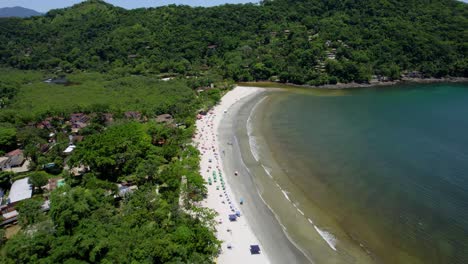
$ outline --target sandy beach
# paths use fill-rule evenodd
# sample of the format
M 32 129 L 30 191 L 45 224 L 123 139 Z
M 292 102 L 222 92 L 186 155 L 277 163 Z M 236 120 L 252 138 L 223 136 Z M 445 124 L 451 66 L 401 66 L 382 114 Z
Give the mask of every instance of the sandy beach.
M 222 98 L 221 102 L 206 115 L 197 121 L 197 132 L 195 138 L 195 142 L 201 153 L 201 159 L 200 166 L 202 175 L 208 183 L 208 196 L 201 205 L 215 210 L 219 214 L 216 219 L 217 223 L 217 238 L 222 241 L 222 249 L 216 263 L 231 263 L 309 263 L 307 259 L 290 241 L 268 206 L 264 203 L 250 174 L 242 165 L 242 159 L 235 141 L 233 126 L 237 111 L 253 101 L 258 101 L 262 92 L 263 88 L 247 87 L 236 87 Z M 261 254 L 251 254 L 250 245 L 260 245 Z M 241 215 L 234 221 L 230 221 L 229 215 L 236 214 Z
M 197 127 L 196 142 L 201 153 L 202 153 L 200 166 L 202 175 L 206 181 L 212 183 L 208 185 L 208 196 L 203 205 L 214 210 L 219 214 L 217 218 L 217 236 L 222 242 L 222 250 L 216 262 L 220 263 L 270 263 L 261 243 L 259 241 L 250 227 L 243 214 L 239 198 L 235 197 L 227 180 L 225 171 L 223 169 L 221 158 L 222 153 L 219 150 L 217 135 L 218 127 L 224 113 L 234 104 L 239 100 L 252 94 L 259 92 L 259 88 L 243 88 L 236 88 L 225 95 L 220 103 L 207 114 L 197 121 Z M 250 249 L 250 245 L 259 245 L 261 250 L 261 254 L 251 254 Z M 240 216 L 234 221 L 229 221 L 229 215 L 235 214 L 236 212 L 240 212 Z

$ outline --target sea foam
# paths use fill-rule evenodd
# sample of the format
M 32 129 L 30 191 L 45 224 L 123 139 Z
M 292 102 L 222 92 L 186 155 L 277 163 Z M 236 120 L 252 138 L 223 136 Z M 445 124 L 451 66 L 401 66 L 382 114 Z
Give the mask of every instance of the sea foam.
M 258 106 L 266 97 L 265 97 L 255 104 L 255 105 L 252 109 L 249 116 L 247 120 L 247 132 L 249 140 L 250 149 L 253 156 L 257 162 L 260 160 L 260 149 L 257 138 L 253 134 L 253 126 L 252 117 L 255 111 Z
M 271 173 L 272 171 L 270 168 L 262 164 L 262 166 L 264 170 L 271 179 L 273 179 L 273 177 Z
M 326 242 L 334 251 L 337 251 L 336 247 L 337 239 L 330 233 L 326 231 L 324 231 L 320 229 L 316 226 L 314 224 L 314 227 L 316 230 L 320 235 Z
M 290 202 L 291 202 L 291 201 L 286 191 L 282 190 L 281 190 L 286 199 Z

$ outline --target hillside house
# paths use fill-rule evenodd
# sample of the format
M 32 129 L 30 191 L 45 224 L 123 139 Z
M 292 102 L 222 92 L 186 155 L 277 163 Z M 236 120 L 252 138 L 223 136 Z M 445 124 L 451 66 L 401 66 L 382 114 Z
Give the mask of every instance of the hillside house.
M 105 124 L 107 125 L 111 124 L 114 120 L 113 118 L 113 114 L 111 113 L 104 113 L 102 116 L 103 119 Z
M 36 124 L 36 128 L 43 129 L 53 130 L 53 127 L 51 123 L 52 119 L 51 117 L 50 117 Z
M 60 187 L 64 185 L 65 183 L 63 178 L 58 177 L 58 178 L 49 179 L 48 182 L 48 184 L 44 186 L 41 187 L 49 192 L 54 190 L 58 187 Z
M 90 119 L 90 117 L 83 113 L 72 113 L 70 117 L 70 122 L 73 123 L 79 123 L 77 122 L 87 123 Z
M 75 145 L 70 145 L 62 152 L 66 155 L 69 155 L 73 152 L 76 147 Z
M 81 142 L 84 140 L 84 136 L 79 135 L 75 135 L 71 137 L 71 142 L 74 144 Z
M 124 113 L 125 118 L 129 119 L 140 120 L 142 116 L 140 112 L 134 111 L 129 111 Z
M 169 114 L 161 114 L 163 115 L 158 115 L 156 118 L 156 122 L 159 123 L 163 123 L 170 124 L 174 122 L 173 117 Z
M 22 150 L 18 149 L 17 149 L 7 153 L 4 157 L 0 157 L 0 168 L 3 170 L 11 170 L 15 172 L 20 172 L 27 171 L 27 169 L 26 158 L 25 158 Z
M 91 169 L 87 166 L 81 165 L 80 166 L 71 168 L 70 170 L 70 174 L 73 176 L 78 177 L 83 175 Z

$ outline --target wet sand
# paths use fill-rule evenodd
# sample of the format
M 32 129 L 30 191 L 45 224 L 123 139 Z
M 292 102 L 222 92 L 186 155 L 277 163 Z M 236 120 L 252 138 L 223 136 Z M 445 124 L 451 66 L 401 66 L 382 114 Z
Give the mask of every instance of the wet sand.
M 218 132 L 219 148 L 221 151 L 221 159 L 223 163 L 223 168 L 227 175 L 226 179 L 232 188 L 232 192 L 238 199 L 242 198 L 245 202 L 240 206 L 249 225 L 262 245 L 263 249 L 271 263 L 311 263 L 304 253 L 296 247 L 283 230 L 284 227 L 280 224 L 270 208 L 266 204 L 261 196 L 264 192 L 265 185 L 257 185 L 255 177 L 258 176 L 245 165 L 241 153 L 240 143 L 246 139 L 239 140 L 236 133 L 244 128 L 249 116 L 245 113 L 250 113 L 251 109 L 261 100 L 264 95 L 263 93 L 255 93 L 240 100 L 228 109 L 221 120 Z M 234 171 L 238 171 L 238 176 L 234 176 Z M 293 215 L 290 217 L 294 218 L 297 216 Z M 265 188 L 271 188 L 270 185 Z

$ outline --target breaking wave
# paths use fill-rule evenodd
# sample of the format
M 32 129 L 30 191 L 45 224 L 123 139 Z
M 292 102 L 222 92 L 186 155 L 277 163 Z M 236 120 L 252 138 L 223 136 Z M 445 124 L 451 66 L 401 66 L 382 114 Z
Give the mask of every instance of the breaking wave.
M 260 148 L 258 142 L 257 137 L 253 135 L 253 126 L 252 117 L 255 111 L 258 106 L 266 97 L 264 97 L 259 101 L 258 101 L 252 109 L 248 118 L 247 123 L 247 133 L 248 135 L 250 148 L 253 156 L 257 162 L 260 160 Z
M 336 237 L 332 234 L 326 231 L 324 231 L 320 229 L 316 226 L 314 224 L 314 227 L 316 230 L 320 235 L 326 242 L 334 251 L 337 251 L 336 246 L 337 241 Z

